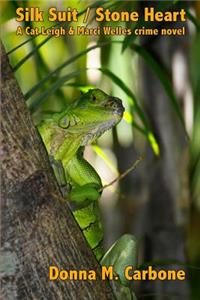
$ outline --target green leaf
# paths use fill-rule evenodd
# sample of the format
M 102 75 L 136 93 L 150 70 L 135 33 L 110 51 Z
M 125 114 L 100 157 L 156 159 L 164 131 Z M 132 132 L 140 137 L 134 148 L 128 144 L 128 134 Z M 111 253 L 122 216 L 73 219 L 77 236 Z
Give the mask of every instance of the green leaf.
M 105 68 L 99 68 L 100 71 L 107 76 L 118 86 L 128 95 L 131 100 L 131 105 L 132 105 L 134 110 L 136 111 L 138 115 L 145 127 L 148 127 L 148 124 L 144 114 L 138 103 L 136 98 L 134 94 L 125 84 L 119 77 L 109 70 Z
M 7 52 L 7 55 L 9 55 L 13 53 L 14 52 L 19 49 L 26 44 L 32 41 L 37 38 L 37 37 L 41 35 L 41 32 L 40 34 L 32 36 L 24 41 L 24 42 L 21 43 Z M 57 23 L 47 28 L 48 29 L 50 29 L 54 27 L 56 28 L 60 26 L 61 25 L 60 22 Z M 41 47 L 43 45 L 42 43 Z M 25 59 L 25 58 L 26 57 L 22 58 Z M 30 57 L 26 58 L 28 59 Z M 51 37 L 53 37 L 52 35 Z M 28 56 L 29 54 L 30 54 L 29 52 Z
M 51 38 L 55 37 L 54 35 L 50 35 L 35 47 L 23 58 L 13 67 L 13 70 L 14 72 L 18 70 L 31 56 L 35 54 L 36 51 L 38 51 L 38 49 L 48 42 Z M 28 42 L 37 37 L 35 36 L 36 37 L 32 37 L 26 41 L 17 46 L 9 51 L 8 50 L 8 54 L 10 54 L 18 49 L 22 46 L 26 44 Z M 97 1 L 91 5 L 90 8 L 93 8 L 101 6 L 106 2 L 103 1 Z M 59 22 L 48 28 L 56 27 L 54 28 L 59 27 L 62 25 L 62 26 L 64 25 L 60 22 Z M 82 15 L 86 12 L 87 8 L 84 9 L 84 10 L 79 13 L 78 14 L 79 18 Z M 67 22 L 69 23 L 65 24 L 66 28 L 68 27 L 71 22 Z
M 128 26 L 131 28 L 132 32 L 132 34 L 130 35 L 128 35 L 124 38 L 122 47 L 122 51 L 123 53 L 126 49 L 128 47 L 133 43 L 138 36 L 135 33 L 135 29 L 144 27 L 147 28 L 154 28 L 155 24 L 154 22 L 149 21 L 145 21 L 143 16 L 140 16 L 137 22 L 136 23 L 132 22 L 131 21 L 131 26 Z M 158 5 L 154 7 L 156 11 L 159 11 L 164 12 L 164 11 L 169 9 L 172 5 L 172 8 L 174 5 L 169 1 L 160 1 L 161 2 L 154 5 Z
M 194 16 L 192 15 L 188 9 L 186 9 L 186 14 L 189 20 L 193 23 L 196 28 L 197 31 L 200 31 L 200 23 L 198 19 Z
M 107 165 L 115 174 L 117 177 L 119 174 L 119 173 L 113 163 L 102 148 L 97 145 L 92 145 L 92 148 L 98 156 L 102 158 Z
M 130 124 L 132 124 L 132 126 L 139 130 L 142 134 L 146 136 L 146 132 L 145 129 L 144 129 L 134 121 L 134 119 L 130 112 L 126 111 L 125 111 L 123 115 L 123 119 L 126 120 L 124 121 Z
M 36 34 L 35 36 L 33 36 L 30 38 L 21 43 L 7 52 L 7 55 L 10 55 L 11 54 L 22 47 L 24 45 L 36 38 Z
M 44 101 L 46 99 L 50 96 L 59 88 L 67 81 L 77 76 L 82 72 L 86 70 L 84 69 L 82 70 L 76 71 L 63 76 L 57 80 L 56 80 L 54 84 L 50 85 L 51 86 L 47 89 L 37 97 L 33 100 L 33 101 L 29 106 L 29 110 L 30 108 L 31 113 L 35 112 L 37 109 Z
M 186 132 L 185 126 L 184 119 L 178 103 L 176 97 L 174 93 L 172 84 L 167 74 L 159 64 L 149 52 L 148 52 L 141 46 L 134 44 L 132 48 L 132 49 L 140 55 L 151 68 L 152 70 L 159 79 L 163 86 L 171 102 L 172 106 L 185 130 Z
M 160 151 L 159 146 L 153 134 L 151 133 L 153 132 L 149 132 L 148 135 L 148 139 L 154 152 L 158 157 L 160 153 Z
M 48 40 L 52 38 L 52 36 L 48 36 L 47 38 L 42 41 L 42 42 L 37 45 L 22 59 L 13 67 L 13 71 L 16 72 L 30 57 L 37 51 L 38 51 L 39 48 L 45 44 Z
M 74 62 L 81 57 L 86 54 L 90 51 L 99 47 L 101 47 L 110 43 L 110 41 L 108 42 L 104 42 L 90 47 L 84 50 L 73 56 L 69 59 L 67 60 L 63 63 L 57 68 L 53 71 L 51 72 L 45 77 L 37 84 L 32 88 L 25 94 L 25 97 L 26 101 L 28 99 L 44 85 L 48 80 L 55 79 L 55 75 L 56 77 L 62 69 Z
M 160 151 L 159 146 L 153 133 L 149 125 L 145 115 L 143 111 L 140 107 L 134 94 L 133 93 L 118 76 L 113 73 L 109 70 L 105 68 L 99 68 L 99 69 L 102 73 L 106 75 L 118 86 L 130 97 L 132 106 L 132 115 L 136 112 L 141 121 L 142 121 L 144 128 L 143 128 L 136 123 L 133 119 L 133 117 L 131 121 L 132 125 L 133 126 L 135 127 L 146 136 L 150 144 L 155 155 L 159 155 Z

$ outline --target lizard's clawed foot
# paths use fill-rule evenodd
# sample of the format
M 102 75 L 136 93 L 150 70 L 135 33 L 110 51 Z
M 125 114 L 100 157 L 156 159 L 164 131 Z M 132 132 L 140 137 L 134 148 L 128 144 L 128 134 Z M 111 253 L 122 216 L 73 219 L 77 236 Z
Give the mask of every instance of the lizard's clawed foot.
M 72 189 L 69 196 L 71 201 L 78 203 L 81 203 L 85 201 L 97 201 L 100 197 L 101 193 L 99 192 L 100 186 L 94 183 L 90 183 L 82 186 L 77 186 Z

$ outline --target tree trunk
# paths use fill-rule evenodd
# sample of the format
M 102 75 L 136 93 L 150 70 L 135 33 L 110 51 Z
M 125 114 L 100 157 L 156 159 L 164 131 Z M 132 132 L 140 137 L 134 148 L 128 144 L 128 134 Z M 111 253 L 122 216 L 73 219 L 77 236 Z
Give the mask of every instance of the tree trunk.
M 2 161 L 1 168 L 1 181 L 2 241 L 2 290 L 4 299 L 80 299 L 113 299 L 110 287 L 100 279 L 100 269 L 96 261 L 71 213 L 65 200 L 61 197 L 49 164 L 47 155 L 30 117 L 21 92 L 10 67 L 3 47 L 1 45 L 2 78 L 1 87 L 2 93 L 1 148 L 0 152 Z M 76 270 L 95 270 L 97 274 L 97 281 L 88 280 L 64 281 L 59 280 L 49 281 L 49 265 L 56 265 L 59 269 Z

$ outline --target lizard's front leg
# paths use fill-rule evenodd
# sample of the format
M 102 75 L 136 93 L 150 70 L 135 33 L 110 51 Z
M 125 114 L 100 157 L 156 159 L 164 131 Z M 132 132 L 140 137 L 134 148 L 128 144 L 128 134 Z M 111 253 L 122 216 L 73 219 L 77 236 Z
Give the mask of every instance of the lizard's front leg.
M 83 152 L 81 147 L 76 155 L 72 158 L 66 168 L 66 175 L 72 187 L 72 189 L 69 195 L 71 206 L 70 204 L 74 216 L 82 230 L 97 259 L 102 265 L 113 266 L 114 273 L 119 277 L 119 281 L 113 281 L 112 286 L 117 299 L 119 300 L 123 299 L 130 300 L 136 299 L 134 294 L 128 286 L 128 282 L 124 275 L 124 271 L 126 267 L 132 265 L 135 267 L 136 263 L 136 255 L 137 245 L 135 237 L 129 234 L 124 235 L 108 250 L 103 257 L 104 252 L 102 247 L 103 233 L 100 212 L 98 206 L 98 200 L 100 196 L 100 190 L 102 186 L 100 177 L 94 169 L 83 157 Z
M 94 169 L 83 157 L 83 152 L 81 147 L 77 153 L 64 168 L 66 173 L 66 177 L 71 185 L 71 190 L 69 194 L 70 206 L 72 210 L 74 216 L 76 220 L 81 228 L 83 232 L 98 261 L 100 260 L 103 254 L 102 242 L 103 240 L 103 230 L 102 226 L 100 213 L 98 205 L 98 200 L 101 194 L 99 191 L 102 185 L 101 180 L 99 176 Z

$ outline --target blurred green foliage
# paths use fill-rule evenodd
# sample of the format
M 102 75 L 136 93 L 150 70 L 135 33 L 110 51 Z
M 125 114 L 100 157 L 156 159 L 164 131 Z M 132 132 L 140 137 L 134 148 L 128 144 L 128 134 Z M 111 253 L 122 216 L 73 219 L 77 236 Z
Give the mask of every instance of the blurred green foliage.
M 162 68 L 152 55 L 140 44 L 140 40 L 134 34 L 130 36 L 62 36 L 58 38 L 52 36 L 46 37 L 42 36 L 32 37 L 16 35 L 16 29 L 19 24 L 15 21 L 16 15 L 15 11 L 17 6 L 36 7 L 36 1 L 0 1 L 1 11 L 6 12 L 1 15 L 1 37 L 8 53 L 18 81 L 27 101 L 30 110 L 36 124 L 49 113 L 62 110 L 74 99 L 79 96 L 79 92 L 95 86 L 122 99 L 126 110 L 123 121 L 118 126 L 118 134 L 120 142 L 125 146 L 133 143 L 133 132 L 142 133 L 141 137 L 150 144 L 155 155 L 159 156 L 160 152 L 159 144 L 155 136 L 140 99 L 138 75 L 138 61 L 140 56 L 149 66 L 160 81 L 167 95 L 172 107 L 185 130 L 185 119 L 175 94 L 173 84 L 166 70 Z M 187 9 L 188 19 L 195 25 L 195 32 L 191 50 L 190 68 L 193 93 L 193 125 L 191 135 L 189 139 L 190 155 L 189 179 L 193 205 L 198 212 L 200 211 L 200 98 L 200 45 L 199 20 Z M 23 23 L 22 26 L 46 26 L 44 27 L 75 26 L 82 25 L 83 14 L 88 6 L 95 7 L 101 6 L 114 9 L 131 11 L 137 9 L 137 1 L 78 1 L 70 0 L 55 1 L 37 1 L 37 6 L 46 12 L 49 6 L 56 6 L 61 10 L 67 7 L 77 7 L 79 14 L 79 20 L 77 24 L 52 23 L 46 20 L 42 23 L 35 22 Z M 157 10 L 164 10 L 169 7 L 176 7 L 180 5 L 179 1 L 158 2 Z M 96 146 L 95 150 L 116 173 L 116 168 L 102 150 Z M 140 27 L 144 25 L 141 18 L 137 23 L 118 22 L 117 26 Z M 90 18 L 88 26 L 105 26 L 104 22 L 96 25 L 93 14 Z M 114 24 L 107 22 L 107 26 Z M 112 133 L 108 133 L 110 140 Z

